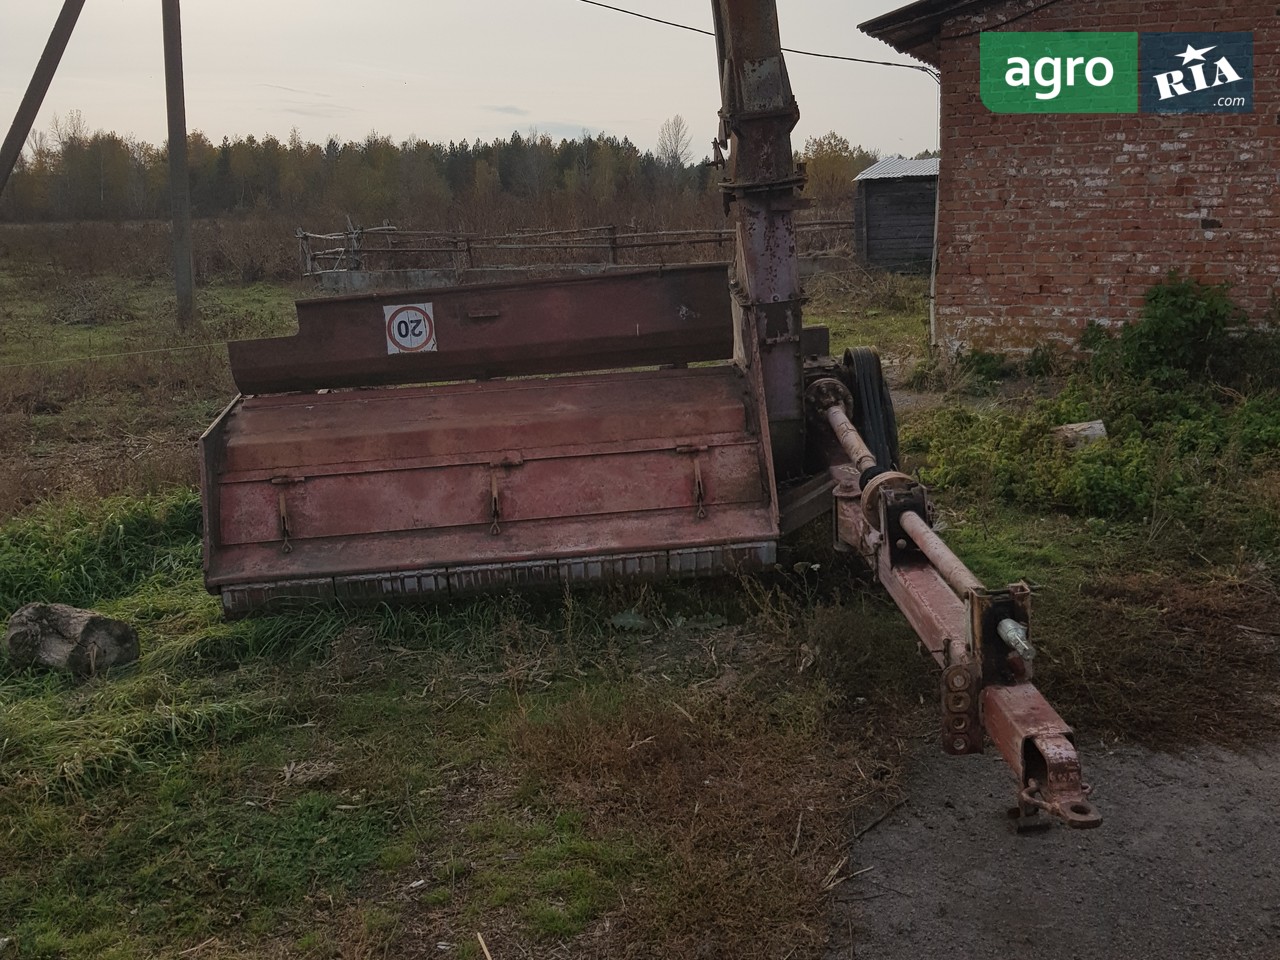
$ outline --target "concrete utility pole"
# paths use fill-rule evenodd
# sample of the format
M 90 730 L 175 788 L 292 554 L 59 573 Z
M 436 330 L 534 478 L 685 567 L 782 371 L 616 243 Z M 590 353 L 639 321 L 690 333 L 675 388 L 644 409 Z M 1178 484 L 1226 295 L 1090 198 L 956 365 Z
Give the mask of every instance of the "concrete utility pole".
M 57 20 L 6 138 L 0 148 L 0 195 L 4 189 L 26 142 L 83 6 L 86 0 L 66 0 Z
M 194 281 L 188 151 L 182 53 L 181 22 L 179 0 L 162 0 L 164 54 L 168 121 L 168 141 L 175 286 L 177 298 L 177 321 L 180 330 L 190 329 L 194 320 Z

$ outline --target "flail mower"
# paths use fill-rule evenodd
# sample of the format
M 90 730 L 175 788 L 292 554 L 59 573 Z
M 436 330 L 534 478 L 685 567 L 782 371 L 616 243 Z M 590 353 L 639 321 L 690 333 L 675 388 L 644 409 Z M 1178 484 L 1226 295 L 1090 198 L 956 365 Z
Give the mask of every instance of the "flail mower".
M 1015 817 L 1019 827 L 1044 823 L 1043 812 L 1081 829 L 1102 822 L 1088 797 L 1071 731 L 1033 684 L 1029 586 L 987 589 L 935 534 L 927 490 L 900 469 L 893 405 L 875 351 L 860 348 L 832 358 L 826 328 L 804 325 L 794 218 L 803 181 L 790 142 L 799 115 L 782 54 L 774 0 L 713 0 L 723 107 L 714 152 L 725 168 L 721 189 L 736 235 L 733 264 L 679 266 L 579 277 L 300 301 L 296 335 L 231 343 L 231 370 L 240 393 L 201 437 L 205 578 L 229 617 L 300 600 L 352 603 L 426 599 L 501 588 L 631 577 L 687 577 L 768 567 L 781 537 L 822 515 L 831 517 L 837 545 L 863 557 L 941 667 L 941 743 L 952 755 L 982 752 L 988 734 L 1017 778 Z

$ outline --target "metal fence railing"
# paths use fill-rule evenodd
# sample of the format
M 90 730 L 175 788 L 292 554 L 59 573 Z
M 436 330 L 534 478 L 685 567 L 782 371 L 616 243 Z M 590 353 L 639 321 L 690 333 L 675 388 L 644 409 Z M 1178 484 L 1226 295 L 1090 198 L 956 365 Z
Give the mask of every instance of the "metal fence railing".
M 300 268 L 306 278 L 335 272 L 451 269 L 459 271 L 481 267 L 602 264 L 629 265 L 730 259 L 734 235 L 732 229 L 680 230 L 624 232 L 614 225 L 572 229 L 485 235 L 473 235 L 435 231 L 401 230 L 393 225 L 359 228 L 349 223 L 346 231 L 318 235 L 298 228 Z M 846 254 L 851 250 L 853 220 L 815 220 L 797 222 L 798 255 Z M 680 251 L 679 261 L 669 261 L 667 253 Z

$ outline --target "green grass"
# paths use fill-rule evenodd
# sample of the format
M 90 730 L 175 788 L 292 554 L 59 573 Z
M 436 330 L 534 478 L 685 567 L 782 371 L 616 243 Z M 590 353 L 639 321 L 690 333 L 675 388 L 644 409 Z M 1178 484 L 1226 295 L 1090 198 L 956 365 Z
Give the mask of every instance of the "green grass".
M 704 867 L 690 872 L 662 810 L 618 816 L 623 796 L 643 797 L 652 784 L 643 764 L 596 785 L 544 751 L 585 725 L 584 749 L 646 734 L 616 729 L 615 717 L 668 731 L 694 717 L 698 749 L 671 753 L 675 810 L 708 809 L 699 786 L 721 753 L 809 758 L 840 755 L 845 705 L 816 675 L 792 679 L 796 645 L 841 642 L 846 627 L 806 615 L 814 590 L 826 596 L 842 578 L 710 583 L 494 597 L 447 605 L 361 610 L 323 609 L 225 622 L 201 581 L 197 497 L 186 489 L 155 496 L 45 505 L 0 528 L 0 616 L 34 599 L 90 606 L 137 624 L 143 651 L 139 664 L 84 683 L 0 666 L 0 925 L 30 958 L 170 955 L 210 940 L 251 954 L 283 939 L 304 950 L 387 948 L 417 930 L 468 947 L 464 930 L 557 944 L 585 934 L 604 916 L 630 910 L 635 931 L 661 945 L 679 933 L 688 898 L 664 899 L 686 879 L 724 885 L 744 847 L 718 843 L 698 854 Z M 901 625 L 882 612 L 876 630 L 857 633 L 866 658 L 877 643 L 890 643 L 909 687 L 929 678 Z M 816 856 L 779 867 L 766 858 L 759 902 L 818 884 L 828 865 Z M 829 799 L 838 782 L 801 759 L 794 802 L 822 808 L 813 823 L 839 827 L 846 810 Z M 745 810 L 732 816 L 769 850 L 787 848 L 792 821 L 749 825 L 756 781 L 743 783 Z M 734 684 L 703 690 L 736 660 Z M 726 901 L 724 922 L 755 927 Z M 728 643 L 714 659 L 703 644 Z M 760 768 L 759 781 L 771 781 L 776 767 Z M 850 692 L 871 693 L 865 676 Z
M 869 345 L 877 348 L 887 362 L 907 362 L 921 357 L 928 352 L 928 277 L 858 272 L 853 273 L 831 274 L 814 277 L 806 285 L 811 299 L 805 310 L 805 324 L 826 324 L 830 332 L 832 356 L 840 357 L 848 347 Z
M 1280 679 L 1273 638 L 1280 634 L 1273 569 L 1280 550 L 1280 429 L 1280 386 L 1272 364 L 1280 339 L 1267 331 L 1216 337 L 1221 354 L 1198 355 L 1189 364 L 1183 338 L 1189 313 L 1163 309 L 1144 318 L 1142 338 L 1130 333 L 1113 343 L 1100 343 L 1094 359 L 1057 384 L 1055 394 L 978 411 L 952 402 L 910 420 L 903 433 L 903 447 L 913 467 L 949 510 L 946 537 L 981 578 L 996 585 L 1022 576 L 1046 584 L 1032 633 L 1043 646 L 1037 667 L 1060 712 L 1099 734 L 1163 745 L 1213 741 L 1233 746 L 1269 736 L 1280 727 L 1273 713 L 1258 706 L 1273 701 Z M 1107 427 L 1106 438 L 1075 450 L 1054 435 L 1056 425 L 1096 419 Z M 1194 295 L 1195 286 L 1177 280 L 1179 303 Z
M 0 264 L 0 520 L 47 498 L 61 496 L 84 500 L 119 493 L 157 492 L 195 481 L 194 439 L 235 393 L 222 341 L 288 333 L 296 328 L 292 301 L 307 290 L 301 284 L 205 285 L 198 289 L 199 328 L 184 334 L 175 329 L 173 295 L 164 281 L 114 276 L 77 275 L 54 265 Z

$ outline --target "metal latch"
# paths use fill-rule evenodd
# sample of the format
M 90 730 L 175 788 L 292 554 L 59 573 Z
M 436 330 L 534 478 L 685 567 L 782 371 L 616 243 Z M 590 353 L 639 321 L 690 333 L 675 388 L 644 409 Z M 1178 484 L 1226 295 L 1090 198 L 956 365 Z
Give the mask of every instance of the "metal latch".
M 291 553 L 293 548 L 290 542 L 292 530 L 284 486 L 305 482 L 306 477 L 300 476 L 282 476 L 271 478 L 270 483 L 278 488 L 277 501 L 279 528 L 282 541 L 281 552 L 285 554 Z
M 675 449 L 676 454 L 688 454 L 693 456 L 694 494 L 696 508 L 695 517 L 700 520 L 707 518 L 706 499 L 706 494 L 701 472 L 700 458 L 699 454 L 706 452 L 709 448 L 705 445 L 679 445 Z
M 497 536 L 501 533 L 500 520 L 501 516 L 498 475 L 496 470 L 490 470 L 491 490 L 491 524 L 490 531 L 491 535 Z
M 499 471 L 521 466 L 525 461 L 520 451 L 505 451 L 500 459 L 493 460 L 489 463 L 490 479 L 490 512 L 491 520 L 490 533 L 495 536 L 500 535 L 501 531 L 500 521 L 502 516 L 500 498 Z

